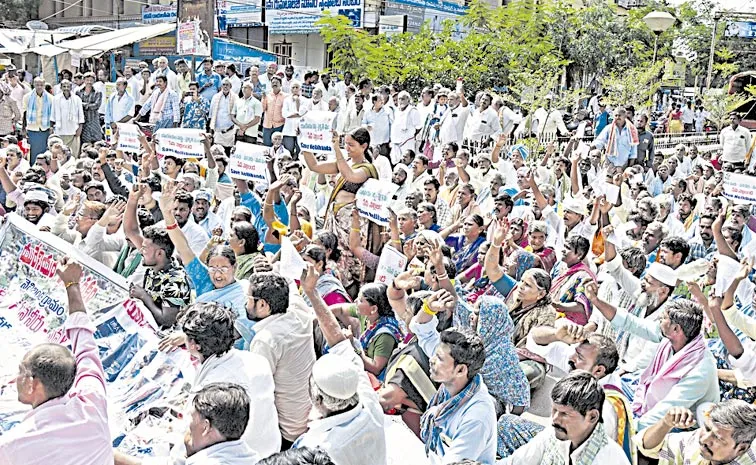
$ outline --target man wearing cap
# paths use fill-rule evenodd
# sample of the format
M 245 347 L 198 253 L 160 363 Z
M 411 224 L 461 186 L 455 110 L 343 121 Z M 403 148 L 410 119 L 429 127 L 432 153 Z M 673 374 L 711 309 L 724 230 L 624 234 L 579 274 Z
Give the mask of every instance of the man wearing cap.
M 50 228 L 54 225 L 55 217 L 49 213 L 50 211 L 49 197 L 43 190 L 35 189 L 27 192 L 24 200 L 22 217 L 39 228 L 46 227 Z
M 234 146 L 236 133 L 235 126 L 232 115 L 235 109 L 238 98 L 231 90 L 232 84 L 228 78 L 222 79 L 222 91 L 213 96 L 210 109 L 210 130 L 213 135 L 213 143 L 223 146 L 227 155 L 230 153 L 230 149 Z
M 253 85 L 250 81 L 245 81 L 242 86 L 242 98 L 237 99 L 234 109 L 232 110 L 231 119 L 238 128 L 237 133 L 237 138 L 245 142 L 255 144 L 257 143 L 258 129 L 262 114 L 262 104 L 253 94 Z
M 309 381 L 313 410 L 307 432 L 294 443 L 295 448 L 320 446 L 326 450 L 336 464 L 343 465 L 362 465 L 366 464 L 383 465 L 387 464 L 383 411 L 376 393 L 372 386 L 360 357 L 355 351 L 350 341 L 342 333 L 337 319 L 329 309 L 316 289 L 318 274 L 313 265 L 309 265 L 302 283 L 305 294 L 311 302 L 324 337 L 330 348 L 328 353 L 314 363 Z
M 209 102 L 212 101 L 214 95 L 221 90 L 221 76 L 213 71 L 213 58 L 207 57 L 202 62 L 203 72 L 197 75 L 197 81 L 199 85 L 201 95 Z
M 124 78 L 118 78 L 116 81 L 116 91 L 107 102 L 105 112 L 105 125 L 112 125 L 112 123 L 125 123 L 133 118 L 135 106 L 134 99 L 127 93 L 128 81 Z
M 52 114 L 50 119 L 55 135 L 59 136 L 64 144 L 69 147 L 74 157 L 78 157 L 80 144 L 80 138 L 85 120 L 81 98 L 72 93 L 72 82 L 65 80 L 61 82 L 61 93 L 53 98 Z
M 202 227 L 209 237 L 212 237 L 214 229 L 223 227 L 222 222 L 218 216 L 214 213 L 211 210 L 212 193 L 206 190 L 198 190 L 193 192 L 194 202 L 192 209 L 192 214 L 195 222 Z
M 659 344 L 649 364 L 641 374 L 633 396 L 633 409 L 639 429 L 648 427 L 662 419 L 668 410 L 674 407 L 684 407 L 695 411 L 698 406 L 708 402 L 717 402 L 720 397 L 716 361 L 708 349 L 701 333 L 703 310 L 700 305 L 686 299 L 677 299 L 664 306 L 658 321 L 636 316 L 623 309 L 617 309 L 598 298 L 596 284 L 589 284 L 586 288 L 586 293 L 593 304 L 611 323 L 616 330 L 626 332 Z M 667 267 L 659 276 L 666 280 L 669 274 L 675 273 Z M 660 268 L 665 265 L 653 264 Z

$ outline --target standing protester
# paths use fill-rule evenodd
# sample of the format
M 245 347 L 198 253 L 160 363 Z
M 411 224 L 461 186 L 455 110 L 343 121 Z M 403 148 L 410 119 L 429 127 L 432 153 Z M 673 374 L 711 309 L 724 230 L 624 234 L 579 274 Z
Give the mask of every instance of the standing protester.
M 78 97 L 81 99 L 84 111 L 85 121 L 81 137 L 81 143 L 92 143 L 102 140 L 103 136 L 99 116 L 99 111 L 103 98 L 103 94 L 95 90 L 94 86 L 95 78 L 94 73 L 89 72 L 84 75 L 84 87 L 77 92 Z
M 55 135 L 61 138 L 62 142 L 67 145 L 74 157 L 78 157 L 80 145 L 80 140 L 85 122 L 85 116 L 81 99 L 76 95 L 72 93 L 72 83 L 67 80 L 61 81 L 61 94 L 54 97 L 52 112 L 50 119 Z
M 51 123 L 53 100 L 53 96 L 48 93 L 44 90 L 45 82 L 43 78 L 35 78 L 33 82 L 34 84 L 34 91 L 26 94 L 23 100 L 22 112 L 24 113 L 23 126 L 23 130 L 26 134 L 28 138 L 30 147 L 30 164 L 34 165 L 36 161 L 36 157 L 47 149 L 47 141 L 51 131 Z

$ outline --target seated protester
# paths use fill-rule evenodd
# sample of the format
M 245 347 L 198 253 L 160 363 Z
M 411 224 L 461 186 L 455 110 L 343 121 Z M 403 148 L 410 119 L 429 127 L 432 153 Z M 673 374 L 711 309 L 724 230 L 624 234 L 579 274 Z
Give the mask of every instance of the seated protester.
M 179 227 L 174 213 L 177 209 L 173 205 L 181 205 L 177 198 L 176 185 L 168 186 L 164 189 L 160 198 L 160 207 L 164 217 L 168 234 L 182 263 L 186 268 L 186 272 L 193 284 L 196 291 L 196 302 L 214 302 L 232 309 L 237 314 L 236 327 L 242 337 L 239 343 L 239 347 L 248 347 L 253 334 L 251 330 L 253 323 L 246 318 L 246 289 L 248 285 L 247 281 L 237 281 L 234 276 L 235 272 L 236 258 L 232 249 L 228 246 L 218 246 L 212 249 L 208 255 L 206 264 L 201 262 L 190 247 L 187 238 Z
M 242 221 L 232 222 L 227 241 L 228 244 L 234 252 L 236 259 L 236 264 L 235 279 L 239 280 L 248 279 L 250 275 L 254 272 L 255 260 L 261 256 L 260 250 L 261 250 L 258 232 L 248 221 Z M 205 251 L 209 252 L 207 247 Z
M 177 178 L 177 182 L 178 182 L 181 189 L 193 194 L 196 191 L 202 189 L 202 181 L 197 174 L 189 173 L 183 173 Z
M 146 209 L 153 217 L 154 222 L 158 223 L 164 220 L 157 201 L 162 190 L 160 179 L 154 176 L 149 176 L 140 180 L 139 187 L 139 194 L 138 203 L 140 207 Z
M 195 255 L 200 255 L 210 237 L 201 226 L 194 222 L 191 214 L 194 202 L 192 195 L 184 191 L 177 190 L 177 185 L 167 185 L 162 190 L 159 200 L 159 207 L 161 211 L 163 219 L 156 225 L 167 228 L 167 216 L 165 212 L 166 207 L 171 209 L 171 215 L 175 220 L 178 227 L 186 239 L 192 251 Z M 171 205 L 163 205 L 163 199 L 166 198 L 166 192 L 172 188 L 171 201 Z
M 360 288 L 358 297 L 353 304 L 339 304 L 328 308 L 346 327 L 353 327 L 359 325 L 359 345 L 362 349 L 358 351 L 366 370 L 382 380 L 388 360 L 394 350 L 404 338 L 403 334 L 386 294 L 387 286 L 382 283 L 368 283 Z
M 461 272 L 472 266 L 477 259 L 478 248 L 485 242 L 485 231 L 483 218 L 479 214 L 474 214 L 463 218 L 461 218 L 440 233 L 445 240 L 446 244 L 453 249 L 453 261 L 458 273 Z M 463 227 L 463 233 L 451 234 L 461 227 Z
M 690 431 L 672 432 L 674 430 L 688 429 L 695 425 L 696 417 L 690 410 L 679 407 L 670 408 L 662 418 L 636 435 L 635 440 L 640 452 L 644 455 L 658 460 L 659 465 L 689 464 L 694 465 L 721 464 L 752 464 L 756 455 L 756 447 L 753 442 L 756 437 L 756 407 L 741 400 L 729 400 L 715 405 L 707 414 L 701 428 Z
M 108 465 L 114 462 L 108 419 L 105 374 L 102 367 L 93 333 L 94 327 L 87 313 L 79 283 L 82 277 L 82 266 L 63 256 L 56 272 L 58 280 L 65 286 L 68 298 L 68 316 L 65 322 L 66 335 L 72 346 L 70 352 L 66 347 L 56 344 L 41 344 L 28 351 L 21 362 L 16 380 L 19 402 L 33 406 L 22 422 L 0 436 L 0 463 L 9 465 L 76 464 Z
M 317 213 L 316 202 L 316 197 L 314 191 L 306 184 L 306 180 L 303 177 L 303 166 L 297 162 L 289 163 L 283 167 L 284 173 L 293 176 L 296 182 L 298 190 L 302 193 L 302 197 L 300 205 L 307 209 L 311 216 L 315 217 Z
M 312 313 L 298 293 L 295 287 L 281 276 L 273 273 L 254 273 L 250 277 L 246 311 L 249 319 L 256 322 L 254 328 L 255 334 L 249 349 L 253 353 L 263 356 L 269 364 L 273 373 L 275 386 L 275 401 L 279 416 L 279 427 L 282 437 L 282 449 L 287 448 L 306 431 L 311 404 L 308 383 L 302 381 L 309 378 L 315 360 Z
M 401 415 L 403 422 L 420 438 L 420 418 L 437 389 L 437 384 L 430 379 L 430 365 L 429 360 L 418 344 L 417 337 L 413 335 L 406 345 L 395 350 L 388 362 L 384 382 L 378 393 L 380 401 L 385 413 Z M 403 314 L 408 316 L 410 321 L 412 317 L 422 310 L 424 304 L 424 300 L 433 294 L 429 291 L 418 291 L 407 297 L 405 292 L 390 288 L 388 296 L 393 308 L 404 309 Z M 451 326 L 451 318 L 438 318 L 437 331 L 441 332 Z
M 229 383 L 211 383 L 198 390 L 191 403 L 188 429 L 184 436 L 185 456 L 176 456 L 153 458 L 139 460 L 116 451 L 114 465 L 140 465 L 144 464 L 177 465 L 205 465 L 247 463 L 258 463 L 261 454 L 250 448 L 242 437 L 247 429 L 250 418 L 250 398 L 242 386 Z
M 473 306 L 469 306 L 464 300 L 460 300 L 456 308 L 456 312 L 461 323 L 460 327 L 468 327 L 478 333 L 484 345 L 486 360 L 480 372 L 489 391 L 496 401 L 497 419 L 501 413 L 511 411 L 520 415 L 530 404 L 530 389 L 527 378 L 518 362 L 518 356 L 511 337 L 514 327 L 512 320 L 503 301 L 499 297 L 487 296 L 481 296 Z
M 690 247 L 689 240 L 681 237 L 673 237 L 666 237 L 659 245 L 659 251 L 657 257 L 658 262 L 675 270 L 685 263 L 690 251 Z M 686 283 L 681 281 L 673 291 L 673 295 L 685 298 L 689 298 L 690 294 Z
M 542 268 L 549 274 L 557 261 L 557 257 L 553 247 L 547 245 L 548 227 L 546 223 L 542 221 L 534 221 L 530 226 L 528 232 L 528 244 L 523 250 L 533 253 L 539 258 Z
M 454 204 L 451 208 L 451 216 L 449 224 L 447 228 L 459 223 L 456 229 L 460 227 L 466 218 L 471 215 L 481 215 L 483 214 L 476 202 L 476 191 L 472 184 L 469 183 L 463 184 L 458 188 Z
M 615 373 L 618 360 L 618 356 L 614 342 L 605 336 L 598 334 L 588 334 L 580 327 L 562 318 L 556 327 L 535 327 L 528 337 L 527 349 L 541 356 L 551 365 L 567 373 L 579 370 L 587 371 L 597 378 L 606 395 L 602 408 L 602 419 L 607 437 L 621 445 L 630 463 L 635 463 L 635 448 L 631 441 L 634 435 L 632 407 L 619 388 L 619 379 Z M 506 457 L 523 445 L 544 428 L 541 425 L 510 414 L 501 417 L 498 424 L 500 456 Z
M 523 274 L 522 280 L 518 282 L 511 278 L 499 264 L 499 251 L 501 247 L 501 242 L 507 234 L 506 223 L 502 221 L 497 224 L 497 228 L 493 235 L 492 245 L 485 258 L 485 269 L 494 289 L 501 295 L 505 297 L 505 303 L 514 324 L 514 330 L 512 334 L 513 341 L 518 350 L 520 365 L 526 376 L 532 389 L 539 388 L 545 379 L 546 371 L 545 362 L 542 358 L 531 353 L 525 349 L 527 336 L 534 327 L 541 326 L 554 326 L 557 314 L 552 305 L 549 293 L 551 286 L 551 278 L 545 271 L 538 269 L 531 269 Z
M 418 223 L 421 229 L 434 231 L 435 232 L 441 232 L 441 227 L 438 223 L 436 208 L 434 205 L 428 202 L 423 202 L 418 205 L 417 213 Z
M 551 426 L 538 433 L 532 440 L 518 449 L 510 456 L 497 463 L 501 465 L 536 465 L 540 464 L 557 465 L 583 464 L 590 465 L 629 465 L 629 461 L 618 444 L 607 436 L 602 416 L 605 398 L 604 390 L 593 375 L 583 370 L 577 370 L 570 373 L 555 384 L 551 394 L 552 403 Z
M 674 205 L 674 197 L 670 194 L 661 194 L 654 197 L 654 202 L 658 208 L 658 215 L 655 220 L 661 222 L 666 226 L 670 236 L 682 236 L 685 232 L 685 228 L 680 220 L 672 213 Z
M 493 229 L 497 221 L 502 219 L 509 218 L 514 206 L 514 203 L 510 195 L 506 193 L 503 193 L 496 196 L 494 200 L 493 217 L 490 221 L 486 235 L 489 236 L 493 233 Z
M 405 207 L 398 212 L 397 211 L 397 216 L 400 234 L 400 238 L 404 244 L 405 243 L 414 239 L 417 233 L 418 213 L 414 210 Z
M 283 451 L 257 462 L 257 465 L 336 465 L 325 451 L 319 447 L 314 448 L 302 447 L 301 448 L 291 449 Z
M 485 349 L 481 338 L 471 330 L 450 328 L 440 333 L 436 330 L 438 321 L 435 315 L 454 303 L 455 298 L 446 291 L 439 291 L 428 300 L 428 311 L 423 310 L 413 318 L 410 328 L 418 337 L 419 344 L 425 354 L 431 358 L 431 379 L 442 385 L 428 404 L 428 408 L 421 418 L 421 438 L 425 443 L 426 452 L 432 464 L 448 464 L 466 458 L 477 460 L 486 465 L 493 465 L 496 454 L 496 427 L 495 406 L 480 373 L 485 361 Z
M 40 190 L 31 190 L 26 194 L 21 215 L 26 220 L 40 228 L 46 227 L 49 231 L 55 223 L 55 217 L 50 212 L 49 196 L 44 191 Z
M 697 201 L 694 197 L 687 193 L 681 193 L 677 198 L 677 206 L 678 204 L 677 215 L 679 220 L 683 225 L 684 232 L 681 236 L 688 241 L 694 237 L 698 222 L 698 216 L 695 212 Z M 687 181 L 685 181 L 687 188 Z
M 260 456 L 268 456 L 279 451 L 281 444 L 281 437 L 278 431 L 278 416 L 274 403 L 274 389 L 273 376 L 267 363 L 261 356 L 232 348 L 236 337 L 235 323 L 236 315 L 231 309 L 212 303 L 201 303 L 197 302 L 184 308 L 178 318 L 179 330 L 161 341 L 161 349 L 171 349 L 183 344 L 192 356 L 199 361 L 200 365 L 191 390 L 195 392 L 213 383 L 232 383 L 242 387 L 250 399 L 250 412 L 248 424 L 241 439 Z M 185 453 L 179 445 L 178 451 L 182 457 Z
M 408 166 L 403 163 L 398 163 L 393 168 L 391 181 L 395 185 L 399 186 L 393 197 L 394 201 L 392 204 L 392 209 L 400 209 L 404 207 L 407 196 L 414 191 L 411 189 L 412 181 L 412 171 Z
M 690 251 L 686 261 L 689 263 L 699 259 L 704 259 L 711 260 L 718 250 L 716 242 L 714 238 L 712 226 L 717 217 L 715 214 L 708 213 L 704 213 L 699 220 L 695 237 L 689 242 Z
M 103 263 L 110 267 L 114 267 L 118 259 L 119 254 L 125 243 L 125 236 L 121 229 L 121 219 L 126 207 L 126 201 L 113 197 L 103 215 L 98 222 L 91 226 L 87 235 L 87 242 L 90 244 L 89 249 L 92 253 L 96 252 L 101 254 L 103 258 Z
M 314 363 L 309 381 L 309 385 L 313 408 L 313 418 L 308 425 L 308 431 L 296 440 L 293 448 L 322 446 L 338 465 L 361 465 L 367 463 L 382 465 L 387 464 L 383 411 L 368 376 L 364 372 L 365 367 L 350 342 L 343 334 L 337 319 L 328 308 L 316 289 L 319 276 L 313 264 L 309 264 L 302 282 L 304 293 L 311 303 L 326 341 L 331 348 L 328 353 Z
M 638 295 L 630 292 L 631 289 L 638 290 L 638 284 L 634 284 L 627 288 L 611 275 L 606 270 L 615 264 L 604 266 L 604 272 L 599 274 L 599 286 L 598 297 L 616 307 L 628 309 L 636 305 Z M 638 283 L 646 267 L 647 260 L 642 250 L 636 247 L 629 247 L 622 250 L 619 255 L 621 259 L 621 267 L 628 272 L 626 276 L 632 276 L 634 283 Z M 586 331 L 603 334 L 616 341 L 617 333 L 601 313 L 593 311 L 586 327 Z M 612 260 L 617 256 L 614 244 L 605 244 L 604 250 L 605 258 L 610 256 Z M 613 227 L 607 225 L 604 229 L 604 237 L 608 236 L 606 231 L 613 231 Z
M 84 253 L 110 268 L 114 266 L 116 257 L 111 253 L 107 253 L 99 249 L 99 244 L 95 243 L 87 236 L 90 230 L 104 215 L 107 208 L 105 204 L 99 202 L 89 201 L 85 201 L 79 210 L 77 199 L 73 199 L 66 204 L 61 214 L 56 216 L 55 222 L 51 230 L 52 233 L 72 244 Z M 68 229 L 68 223 L 72 214 L 78 210 L 73 229 Z
M 120 252 L 113 270 L 120 275 L 126 278 L 131 283 L 139 283 L 143 282 L 146 269 L 143 264 L 143 256 L 140 248 L 136 246 L 126 234 L 127 226 L 127 221 L 131 221 L 142 231 L 151 226 L 155 223 L 151 214 L 146 209 L 140 208 L 136 208 L 136 220 L 131 219 L 127 220 L 128 215 L 124 212 L 124 222 L 123 226 L 125 237 L 125 243 Z M 127 211 L 129 210 L 129 205 L 127 201 Z
M 328 306 L 352 302 L 343 285 L 339 279 L 327 271 L 327 254 L 326 249 L 319 245 L 315 244 L 309 244 L 302 253 L 304 260 L 314 265 L 315 269 L 319 276 L 316 287 L 317 292 Z
M 434 211 L 437 215 L 437 220 L 434 222 L 439 225 L 439 229 L 448 226 L 451 221 L 451 210 L 449 204 L 439 195 L 441 186 L 438 180 L 434 178 L 424 181 L 423 192 L 423 201 L 429 203 L 434 206 Z
M 250 192 L 247 182 L 243 180 L 233 179 L 240 196 L 240 201 L 241 205 L 247 207 L 251 212 L 254 219 L 253 225 L 258 232 L 260 237 L 265 240 L 268 229 L 263 213 L 263 207 L 262 203 L 258 197 Z M 289 213 L 286 205 L 281 197 L 273 205 L 273 213 L 281 224 L 288 227 L 289 223 Z M 270 184 L 269 190 L 279 186 L 275 186 L 279 181 L 286 182 L 289 178 L 284 178 Z M 265 244 L 265 251 L 274 253 L 279 250 L 275 247 L 270 247 Z
M 741 234 L 742 238 L 740 248 L 735 251 L 742 254 L 745 250 L 743 248 L 751 242 L 756 235 L 750 228 L 748 224 L 751 217 L 750 209 L 751 205 L 747 204 L 739 204 L 732 207 L 731 221 Z
M 563 201 L 562 204 L 564 215 L 563 221 L 564 225 L 564 238 L 560 237 L 557 238 L 557 250 L 565 247 L 570 237 L 576 236 L 581 237 L 591 242 L 597 230 L 597 225 L 591 223 L 590 218 L 587 218 L 588 214 L 588 210 L 583 200 L 571 197 Z M 555 211 L 549 209 L 543 211 L 544 221 L 550 222 L 547 216 L 556 215 Z
M 597 280 L 596 276 L 590 268 L 584 261 L 590 249 L 590 241 L 582 236 L 572 235 L 567 238 L 562 253 L 562 259 L 551 271 L 552 285 L 550 292 L 553 307 L 556 311 L 564 314 L 566 318 L 580 325 L 585 325 L 590 317 L 592 308 L 584 293 L 584 287 L 589 283 L 595 283 Z
M 229 159 L 224 155 L 219 156 L 215 156 L 215 160 L 217 164 L 218 178 L 218 183 L 223 184 L 231 184 L 233 183 L 229 175 L 225 172 L 227 167 L 229 163 Z
M 642 374 L 633 398 L 633 411 L 640 429 L 648 427 L 662 418 L 667 410 L 672 407 L 682 407 L 694 409 L 706 402 L 715 402 L 719 400 L 716 361 L 706 346 L 701 333 L 701 326 L 703 319 L 703 311 L 700 305 L 685 299 L 677 299 L 665 307 L 659 322 L 639 318 L 621 309 L 617 309 L 598 299 L 596 284 L 589 284 L 585 290 L 591 301 L 612 324 L 617 330 L 623 330 L 660 344 L 652 361 Z
M 215 213 L 211 211 L 211 203 L 214 195 L 210 192 L 205 190 L 197 190 L 193 195 L 192 217 L 195 223 L 201 227 L 209 237 L 213 237 L 213 231 L 218 228 L 223 229 L 222 221 Z

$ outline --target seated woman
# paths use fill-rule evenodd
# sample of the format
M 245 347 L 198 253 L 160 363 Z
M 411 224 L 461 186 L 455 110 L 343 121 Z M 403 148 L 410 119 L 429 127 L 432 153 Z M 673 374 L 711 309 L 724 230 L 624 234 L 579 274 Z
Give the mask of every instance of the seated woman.
M 479 214 L 473 214 L 457 221 L 445 229 L 440 233 L 447 243 L 453 250 L 453 261 L 458 272 L 462 272 L 474 264 L 477 255 L 478 249 L 485 241 L 484 226 L 484 220 Z M 459 234 L 451 234 L 461 227 L 463 227 L 463 233 Z
M 344 325 L 352 328 L 352 338 L 356 335 L 353 325 L 354 318 L 359 319 L 360 331 L 359 342 L 362 349 L 360 355 L 367 371 L 382 380 L 390 355 L 404 337 L 387 296 L 387 285 L 380 283 L 369 283 L 361 288 L 357 299 L 354 304 L 340 304 L 329 308 Z
M 252 327 L 254 323 L 248 319 L 246 310 L 248 281 L 244 280 L 240 281 L 235 280 L 236 260 L 236 255 L 231 247 L 222 245 L 216 246 L 208 253 L 207 264 L 201 262 L 191 249 L 185 236 L 177 224 L 173 211 L 177 184 L 169 183 L 163 189 L 159 204 L 165 221 L 169 236 L 176 249 L 189 277 L 193 282 L 197 295 L 196 302 L 213 302 L 231 308 L 237 314 L 236 329 L 242 335 L 242 340 L 238 341 L 236 346 L 240 348 L 247 348 L 253 336 Z
M 486 271 L 492 284 L 501 295 L 506 296 L 505 303 L 514 324 L 512 335 L 513 342 L 517 348 L 520 364 L 528 379 L 532 390 L 536 389 L 543 383 L 546 371 L 543 359 L 525 349 L 527 336 L 531 329 L 537 326 L 553 326 L 557 316 L 556 312 L 551 304 L 549 293 L 551 286 L 551 277 L 542 269 L 530 269 L 523 274 L 522 280 L 518 282 L 508 275 L 503 267 L 499 266 L 498 256 L 501 245 L 508 233 L 507 221 L 499 221 L 496 225 L 492 239 L 492 244 L 486 257 L 485 264 Z
M 261 257 L 260 250 L 259 234 L 252 224 L 246 221 L 240 221 L 238 222 L 232 222 L 228 237 L 225 243 L 232 248 L 236 257 L 236 265 L 235 278 L 239 280 L 248 278 L 251 274 L 255 272 L 256 258 Z M 225 242 L 221 236 L 213 236 L 200 257 L 200 262 L 206 262 L 210 251 L 216 246 Z
M 303 258 L 314 265 L 319 275 L 316 287 L 318 293 L 328 306 L 352 302 L 349 297 L 340 280 L 327 270 L 327 250 L 320 245 L 312 244 L 305 248 L 302 254 Z
M 541 262 L 541 266 L 546 272 L 550 273 L 557 259 L 555 251 L 552 247 L 546 245 L 546 241 L 548 232 L 548 227 L 546 223 L 542 221 L 536 221 L 529 227 L 528 238 L 528 244 L 525 250 L 538 256 Z

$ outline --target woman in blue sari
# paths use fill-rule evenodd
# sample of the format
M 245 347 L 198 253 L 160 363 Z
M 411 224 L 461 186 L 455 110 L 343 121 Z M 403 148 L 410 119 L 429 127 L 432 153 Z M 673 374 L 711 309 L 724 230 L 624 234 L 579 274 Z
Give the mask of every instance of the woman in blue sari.
M 452 248 L 453 252 L 452 260 L 459 274 L 476 263 L 479 248 L 485 241 L 485 231 L 483 218 L 479 215 L 473 214 L 449 226 L 440 233 L 448 246 Z M 463 228 L 463 233 L 450 234 L 461 227 Z
M 163 189 L 159 203 L 171 241 L 172 241 L 188 275 L 192 281 L 197 295 L 195 302 L 213 302 L 230 308 L 238 315 L 235 325 L 242 338 L 237 344 L 236 348 L 248 348 L 254 333 L 252 329 L 253 323 L 247 317 L 246 308 L 248 280 L 236 280 L 235 275 L 237 261 L 235 252 L 230 246 L 220 245 L 211 249 L 207 257 L 207 262 L 203 263 L 193 252 L 184 234 L 178 226 L 173 211 L 173 205 L 175 201 L 176 185 L 169 185 Z

